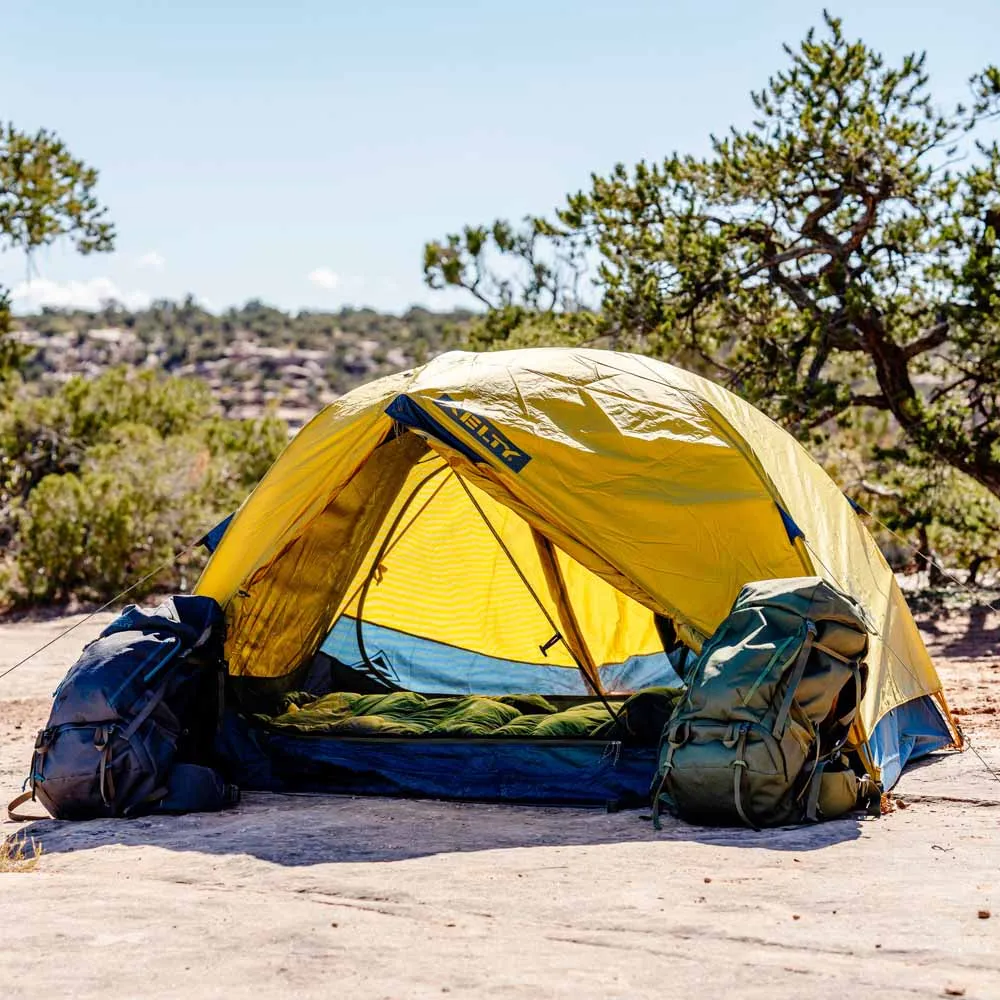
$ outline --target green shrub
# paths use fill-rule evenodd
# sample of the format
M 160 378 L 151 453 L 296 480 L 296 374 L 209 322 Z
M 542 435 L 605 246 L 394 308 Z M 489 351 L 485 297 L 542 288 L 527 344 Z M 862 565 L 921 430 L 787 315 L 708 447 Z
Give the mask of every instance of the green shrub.
M 43 479 L 29 497 L 26 509 L 18 520 L 18 539 L 20 543 L 16 566 L 22 587 L 28 597 L 59 597 L 71 590 L 80 569 L 86 541 L 87 521 L 81 514 L 87 504 L 85 488 L 77 476 L 71 473 L 64 475 L 50 475 Z
M 26 388 L 0 416 L 0 479 L 6 488 L 5 589 L 0 598 L 23 603 L 111 597 L 153 572 L 238 506 L 277 456 L 287 439 L 286 425 L 271 415 L 252 420 L 228 420 L 215 412 L 207 387 L 192 380 L 115 370 L 89 382 L 75 378 L 50 397 L 31 395 Z M 198 552 L 150 578 L 135 593 L 160 588 L 182 590 L 191 587 L 205 556 Z
M 89 446 L 110 439 L 116 427 L 128 423 L 149 426 L 165 437 L 198 429 L 213 413 L 213 403 L 209 387 L 194 379 L 166 378 L 153 372 L 135 373 L 126 368 L 114 368 L 91 380 L 75 375 L 53 394 L 42 394 L 33 386 L 22 386 L 0 415 L 0 503 L 4 494 L 23 497 L 48 474 L 77 471 Z

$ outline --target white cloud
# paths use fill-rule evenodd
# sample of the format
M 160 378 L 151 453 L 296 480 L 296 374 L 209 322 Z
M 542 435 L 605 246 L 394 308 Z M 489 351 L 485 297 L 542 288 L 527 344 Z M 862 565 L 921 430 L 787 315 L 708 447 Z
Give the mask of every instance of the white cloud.
M 92 311 L 100 309 L 109 301 L 114 301 L 130 309 L 140 309 L 149 305 L 151 298 L 149 294 L 141 290 L 126 291 L 118 287 L 109 277 L 100 277 L 85 281 L 70 281 L 62 283 L 42 278 L 19 284 L 12 289 L 11 296 L 13 306 L 17 312 L 33 312 L 44 306 Z
M 138 258 L 137 262 L 137 266 L 142 269 L 148 269 L 157 272 L 162 272 L 165 268 L 166 262 L 164 257 L 156 250 L 151 250 Z
M 335 272 L 330 268 L 325 266 L 321 266 L 310 272 L 307 279 L 314 284 L 324 289 L 331 290 L 337 288 L 341 280 L 339 274 Z

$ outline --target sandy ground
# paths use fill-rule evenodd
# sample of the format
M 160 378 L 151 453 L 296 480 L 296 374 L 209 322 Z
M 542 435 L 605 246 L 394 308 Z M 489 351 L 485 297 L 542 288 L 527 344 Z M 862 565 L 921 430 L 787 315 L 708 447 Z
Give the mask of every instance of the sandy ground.
M 658 835 L 643 814 L 310 796 L 248 795 L 238 810 L 218 815 L 70 824 L 42 821 L 23 828 L 45 848 L 35 871 L 0 874 L 0 997 L 423 997 L 628 998 L 657 995 L 695 997 L 1000 997 L 1000 786 L 982 760 L 1000 772 L 1000 616 L 977 609 L 921 621 L 950 696 L 978 753 L 946 754 L 908 770 L 896 791 L 906 806 L 878 820 L 851 820 L 767 833 L 700 829 L 669 821 Z M 52 690 L 81 647 L 111 616 L 94 619 L 0 683 L 0 795 L 13 796 L 24 777 L 35 730 L 44 723 Z M 0 671 L 66 627 L 74 618 L 0 625 Z M 5 823 L 0 834 L 18 833 L 17 824 Z

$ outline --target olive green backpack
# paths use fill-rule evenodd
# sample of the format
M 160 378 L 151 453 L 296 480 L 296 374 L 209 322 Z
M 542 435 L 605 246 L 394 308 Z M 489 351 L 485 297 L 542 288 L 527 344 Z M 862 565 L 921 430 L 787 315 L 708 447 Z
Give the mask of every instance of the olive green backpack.
M 879 799 L 879 788 L 865 776 L 857 777 L 842 753 L 865 690 L 867 676 L 868 628 L 864 611 L 855 601 L 818 577 L 760 581 L 744 585 L 728 616 L 704 646 L 689 674 L 687 690 L 664 729 L 654 790 L 654 820 L 658 827 L 661 808 L 689 821 L 717 825 L 743 823 L 754 828 L 830 818 Z

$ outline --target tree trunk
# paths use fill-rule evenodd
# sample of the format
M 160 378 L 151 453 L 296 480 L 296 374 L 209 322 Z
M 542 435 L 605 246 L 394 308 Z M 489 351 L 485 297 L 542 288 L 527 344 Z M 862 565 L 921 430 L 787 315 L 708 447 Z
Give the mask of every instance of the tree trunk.
M 922 400 L 912 383 L 907 354 L 886 332 L 879 316 L 869 314 L 857 322 L 867 351 L 872 359 L 877 380 L 888 407 L 910 439 L 926 453 L 954 467 L 982 485 L 996 496 L 1000 498 L 1000 460 L 996 459 L 998 433 L 981 432 L 973 442 L 965 437 L 947 437 L 929 419 Z
M 934 551 L 931 547 L 926 523 L 922 523 L 919 527 L 919 537 L 921 561 L 926 565 L 928 573 L 928 587 L 937 588 L 944 585 L 947 578 L 937 562 Z

